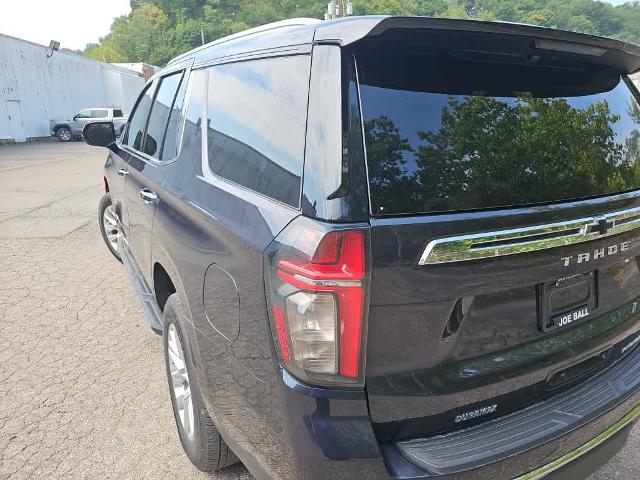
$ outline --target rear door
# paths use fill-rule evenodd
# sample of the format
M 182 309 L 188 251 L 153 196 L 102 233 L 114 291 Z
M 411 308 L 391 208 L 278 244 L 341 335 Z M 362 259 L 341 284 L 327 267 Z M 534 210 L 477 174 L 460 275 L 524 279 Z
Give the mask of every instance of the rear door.
M 622 356 L 620 344 L 637 337 L 640 272 L 636 258 L 640 251 L 640 112 L 635 91 L 623 73 L 579 56 L 538 50 L 533 39 L 437 31 L 409 36 L 395 45 L 382 37 L 363 42 L 356 50 L 372 212 L 372 274 L 366 380 L 371 415 L 380 439 L 415 438 L 460 428 L 531 405 L 604 370 Z
M 181 110 L 186 86 L 185 73 L 181 70 L 154 80 L 154 84 L 147 91 L 134 111 L 125 143 L 129 166 L 125 189 L 127 201 L 128 221 L 128 241 L 137 263 L 148 284 L 152 285 L 151 265 L 152 247 L 151 235 L 156 208 L 161 199 L 159 193 L 161 185 L 166 175 L 165 165 L 175 158 L 175 129 L 171 133 L 165 154 L 163 150 L 170 118 L 176 112 Z M 173 144 L 173 149 L 169 148 L 169 143 Z

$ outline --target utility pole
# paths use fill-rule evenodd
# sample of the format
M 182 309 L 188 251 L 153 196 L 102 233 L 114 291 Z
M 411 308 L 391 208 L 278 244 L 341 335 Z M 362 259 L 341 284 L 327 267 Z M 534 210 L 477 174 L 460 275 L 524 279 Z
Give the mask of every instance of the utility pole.
M 335 19 L 336 18 L 349 16 L 353 14 L 353 5 L 351 0 L 333 0 L 328 3 L 327 10 L 325 14 L 325 20 Z
M 201 45 L 203 45 L 205 44 L 204 33 L 203 26 L 202 24 L 200 28 L 201 38 Z

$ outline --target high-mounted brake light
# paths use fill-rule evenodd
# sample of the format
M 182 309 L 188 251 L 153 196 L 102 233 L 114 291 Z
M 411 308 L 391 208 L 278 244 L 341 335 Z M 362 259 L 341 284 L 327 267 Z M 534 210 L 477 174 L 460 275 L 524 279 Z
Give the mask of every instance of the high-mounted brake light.
M 273 256 L 272 299 L 273 324 L 281 359 L 286 368 L 306 380 L 320 377 L 329 382 L 344 380 L 348 383 L 358 379 L 361 372 L 362 355 L 361 351 L 365 297 L 364 281 L 366 272 L 365 257 L 365 233 L 361 230 L 336 230 L 327 232 L 299 231 L 292 240 L 291 251 L 305 254 L 288 254 L 286 249 Z

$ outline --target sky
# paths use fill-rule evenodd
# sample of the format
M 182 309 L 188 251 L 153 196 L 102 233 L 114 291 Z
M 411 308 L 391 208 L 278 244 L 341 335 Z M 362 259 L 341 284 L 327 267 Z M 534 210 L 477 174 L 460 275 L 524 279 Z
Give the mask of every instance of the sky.
M 0 4 L 2 8 L 0 16 L 0 33 L 20 38 L 48 46 L 50 40 L 58 40 L 61 44 L 61 48 L 78 49 L 84 49 L 87 43 L 97 43 L 99 39 L 107 34 L 115 17 L 130 13 L 129 0 L 0 0 Z
M 84 49 L 87 43 L 97 43 L 99 39 L 108 33 L 112 22 L 115 17 L 130 13 L 129 0 L 0 0 L 3 12 L 0 16 L 0 33 L 6 34 L 48 46 L 50 40 L 54 39 L 61 43 L 61 48 L 78 49 Z M 605 0 L 613 4 L 621 4 L 629 0 Z

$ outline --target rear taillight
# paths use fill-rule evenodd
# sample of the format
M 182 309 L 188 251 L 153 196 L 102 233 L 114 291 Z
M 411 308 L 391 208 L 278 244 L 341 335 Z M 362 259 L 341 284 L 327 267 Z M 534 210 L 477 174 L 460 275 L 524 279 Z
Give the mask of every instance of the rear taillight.
M 364 363 L 364 320 L 367 277 L 366 272 L 365 250 L 367 231 L 362 229 L 345 229 L 333 230 L 307 219 L 299 219 L 287 228 L 267 251 L 268 271 L 267 285 L 271 303 L 271 313 L 275 345 L 282 363 L 287 370 L 302 380 L 310 383 L 358 385 L 362 383 Z

